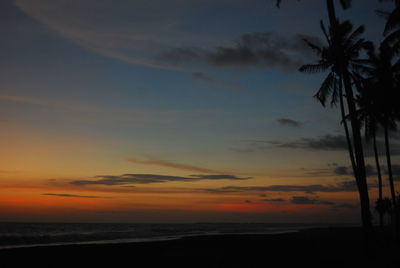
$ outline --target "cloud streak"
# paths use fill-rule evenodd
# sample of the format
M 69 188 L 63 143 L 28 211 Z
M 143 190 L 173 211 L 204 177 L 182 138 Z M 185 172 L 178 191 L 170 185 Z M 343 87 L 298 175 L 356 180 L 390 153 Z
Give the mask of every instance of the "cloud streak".
M 326 201 L 322 201 L 317 199 L 313 199 L 308 197 L 302 196 L 293 196 L 291 200 L 292 205 L 293 204 L 306 205 L 312 205 L 316 204 L 325 205 L 335 205 L 335 203 L 334 202 Z
M 63 197 L 80 198 L 103 198 L 105 197 L 93 196 L 88 196 L 80 195 L 68 194 L 52 193 L 44 193 L 41 195 L 48 196 Z
M 105 175 L 95 176 L 93 180 L 75 180 L 70 182 L 71 184 L 76 186 L 95 185 L 117 186 L 121 185 L 138 184 L 151 184 L 155 183 L 178 182 L 192 182 L 204 180 L 235 180 L 239 181 L 253 179 L 250 177 L 239 177 L 232 175 L 224 174 L 202 175 L 192 175 L 184 177 L 182 176 L 175 176 L 152 174 L 124 174 L 117 176 L 109 175 Z
M 302 60 L 298 59 L 298 56 L 306 53 L 310 56 L 310 50 L 302 39 L 302 36 L 294 36 L 291 38 L 285 38 L 276 33 L 270 32 L 257 32 L 259 33 L 244 34 L 239 37 L 234 46 L 228 47 L 219 46 L 213 52 L 209 52 L 206 56 L 207 62 L 212 65 L 219 66 L 236 66 L 247 67 L 249 66 L 265 68 L 280 68 L 286 71 L 293 71 L 303 64 Z
M 302 127 L 304 123 L 300 121 L 295 120 L 286 118 L 280 118 L 282 119 L 278 119 L 277 121 L 280 125 L 285 126 L 293 127 L 298 128 Z
M 83 0 L 79 1 L 55 0 L 15 0 L 15 5 L 27 15 L 48 27 L 64 38 L 72 41 L 88 51 L 107 57 L 134 64 L 157 68 L 180 70 L 186 69 L 188 64 L 207 65 L 218 67 L 233 67 L 276 68 L 291 72 L 295 71 L 304 63 L 304 59 L 314 57 L 311 50 L 302 39 L 305 38 L 317 44 L 321 43 L 317 37 L 301 35 L 283 36 L 274 32 L 259 32 L 242 34 L 230 45 L 221 46 L 222 39 L 216 34 L 210 36 L 197 32 L 189 31 L 183 26 L 199 15 L 193 7 L 197 5 L 206 6 L 215 5 L 215 1 L 195 0 L 188 1 L 176 0 L 167 1 L 153 0 L 150 6 L 146 0 L 126 1 L 111 1 Z M 224 1 L 223 6 L 244 5 L 243 1 Z
M 328 134 L 315 137 L 306 137 L 290 140 L 244 140 L 240 142 L 243 146 L 232 148 L 233 151 L 246 153 L 251 152 L 260 152 L 267 151 L 273 148 L 292 149 L 299 149 L 311 151 L 330 151 L 345 152 L 348 150 L 347 141 L 344 135 L 335 135 Z M 400 155 L 400 144 L 394 140 L 391 145 L 391 155 Z M 363 154 L 367 157 L 375 156 L 370 144 L 364 144 L 365 149 Z M 291 122 L 285 119 L 283 124 L 295 126 L 297 121 Z M 378 148 L 384 148 L 384 142 L 378 139 Z M 384 155 L 384 150 L 379 150 L 379 155 Z
M 260 186 L 247 186 L 243 187 L 239 186 L 229 186 L 218 188 L 202 189 L 205 191 L 211 193 L 221 194 L 228 193 L 253 192 L 303 192 L 308 194 L 312 194 L 320 192 L 323 193 L 328 193 L 351 192 L 357 192 L 357 187 L 355 181 L 344 181 L 335 185 L 323 185 L 319 184 L 309 185 L 282 185 Z M 371 185 L 371 187 L 375 187 L 375 185 Z
M 83 0 L 79 1 L 53 0 L 16 0 L 14 4 L 29 16 L 50 28 L 64 38 L 74 42 L 83 48 L 103 56 L 116 59 L 130 63 L 159 68 L 173 68 L 173 66 L 152 59 L 154 52 L 167 47 L 176 47 L 183 43 L 187 45 L 198 42 L 200 37 L 196 34 L 182 30 L 180 26 L 184 11 L 188 11 L 191 3 L 185 3 L 179 0 L 166 1 L 154 0 L 150 6 L 146 0 L 128 1 L 111 1 Z
M 186 62 L 202 61 L 212 66 L 221 67 L 245 67 L 268 68 L 277 68 L 289 72 L 296 71 L 303 63 L 303 59 L 313 57 L 312 51 L 302 39 L 306 38 L 316 43 L 320 43 L 319 39 L 313 36 L 295 35 L 289 37 L 285 37 L 273 32 L 257 32 L 255 33 L 248 33 L 240 35 L 232 46 L 218 46 L 212 49 L 196 48 L 174 48 L 168 51 L 162 53 L 156 57 L 157 60 L 172 64 L 182 64 Z
M 206 168 L 191 165 L 178 163 L 159 159 L 152 158 L 148 158 L 148 160 L 140 160 L 130 157 L 132 158 L 127 159 L 128 162 L 135 164 L 145 165 L 152 166 L 156 166 L 170 168 L 187 171 L 203 173 L 209 174 L 228 173 L 226 172 L 222 172 L 217 170 Z

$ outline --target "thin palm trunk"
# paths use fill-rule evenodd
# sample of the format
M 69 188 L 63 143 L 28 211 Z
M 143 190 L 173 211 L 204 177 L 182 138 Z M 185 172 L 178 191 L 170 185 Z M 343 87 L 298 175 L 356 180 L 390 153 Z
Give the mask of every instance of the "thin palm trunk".
M 341 77 L 339 80 L 339 96 L 341 115 L 342 119 L 342 123 L 344 127 L 348 149 L 352 167 L 354 177 L 357 177 L 357 169 L 354 156 L 353 147 L 351 140 L 349 129 L 347 123 L 345 110 L 344 106 L 343 95 L 343 82 Z
M 347 71 L 343 71 L 343 78 L 349 112 L 350 119 L 353 136 L 354 148 L 357 170 L 356 175 L 357 173 L 356 180 L 357 184 L 359 193 L 361 208 L 361 212 L 362 222 L 364 230 L 366 237 L 369 237 L 372 232 L 372 226 L 370 208 L 368 189 L 366 178 L 365 164 L 364 157 L 361 134 L 360 131 L 360 124 L 356 116 L 356 109 L 354 97 L 352 90 L 352 87 L 349 75 Z
M 330 24 L 332 26 L 334 26 L 336 23 L 337 22 L 336 18 L 336 14 L 334 5 L 333 0 L 328 0 L 326 1 L 327 5 L 328 13 Z
M 383 197 L 382 186 L 382 178 L 378 152 L 377 147 L 376 136 L 376 132 L 374 128 L 372 133 L 373 139 L 374 156 L 375 156 L 376 167 L 378 178 L 378 202 L 379 206 L 383 205 L 382 204 Z M 381 208 L 380 206 L 378 212 L 379 214 L 379 224 L 381 229 L 383 229 L 384 212 L 383 212 Z M 375 127 L 375 123 L 374 126 L 372 127 Z
M 385 123 L 384 128 L 385 143 L 386 155 L 388 172 L 390 188 L 394 212 L 394 221 L 395 235 L 397 240 L 400 240 L 400 217 L 397 205 L 395 190 L 394 185 L 394 184 L 391 161 L 390 148 L 388 130 L 388 125 L 386 124 Z
M 393 176 L 392 169 L 391 161 L 390 148 L 388 132 L 388 127 L 385 123 L 384 128 L 385 143 L 386 155 L 387 165 L 389 180 L 390 189 L 392 200 L 393 205 L 396 206 L 396 196 L 395 192 Z
M 372 231 L 372 225 L 368 190 L 368 186 L 366 181 L 366 177 L 364 156 L 360 131 L 360 124 L 356 116 L 356 107 L 349 74 L 346 70 L 342 70 L 341 72 L 344 84 L 346 96 L 349 112 L 354 144 L 355 161 L 354 165 L 356 172 L 354 172 L 358 188 L 361 208 L 362 223 L 366 239 L 368 240 L 370 238 Z M 333 0 L 326 0 L 329 18 L 331 27 L 337 26 L 336 14 Z

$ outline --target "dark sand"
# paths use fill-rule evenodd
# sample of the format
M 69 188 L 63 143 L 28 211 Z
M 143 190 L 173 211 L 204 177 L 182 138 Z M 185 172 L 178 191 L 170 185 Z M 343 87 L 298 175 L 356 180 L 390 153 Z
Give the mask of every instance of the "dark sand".
M 3 264 L 9 263 L 2 267 L 19 267 L 19 265 L 54 267 L 62 266 L 97 267 L 102 265 L 110 267 L 356 267 L 400 267 L 400 248 L 381 242 L 375 242 L 375 249 L 365 250 L 360 228 L 326 228 L 306 230 L 295 233 L 268 235 L 223 235 L 190 237 L 177 240 L 167 241 L 118 244 L 86 245 L 77 245 L 8 249 L 0 250 L 0 258 Z

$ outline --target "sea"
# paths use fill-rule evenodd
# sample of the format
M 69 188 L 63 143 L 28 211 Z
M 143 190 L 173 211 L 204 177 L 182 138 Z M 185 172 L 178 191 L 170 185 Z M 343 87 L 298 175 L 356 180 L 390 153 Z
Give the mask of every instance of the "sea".
M 277 234 L 282 233 L 297 232 L 303 229 L 319 227 L 327 227 L 314 224 L 288 224 L 254 223 L 203 223 L 181 224 L 162 224 L 98 223 L 44 223 L 34 222 L 30 223 L 24 222 L 0 222 L 0 249 L 28 247 L 49 246 L 79 244 L 101 244 L 124 243 L 170 240 L 191 236 L 234 234 Z

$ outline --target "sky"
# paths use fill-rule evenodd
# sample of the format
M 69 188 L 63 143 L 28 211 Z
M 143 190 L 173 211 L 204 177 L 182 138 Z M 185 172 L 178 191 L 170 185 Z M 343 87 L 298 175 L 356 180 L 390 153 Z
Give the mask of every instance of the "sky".
M 0 149 L 0 221 L 145 222 L 360 222 L 358 196 L 347 155 L 345 141 L 337 108 L 323 107 L 312 97 L 319 88 L 325 74 L 312 75 L 297 72 L 302 64 L 315 62 L 316 58 L 303 39 L 319 44 L 324 42 L 319 23 L 322 18 L 327 25 L 325 0 L 284 1 L 278 10 L 273 0 L 169 0 L 131 0 L 0 0 Z M 351 9 L 344 11 L 337 7 L 338 16 L 342 19 L 350 19 L 355 26 L 366 25 L 365 38 L 377 42 L 381 41 L 384 20 L 375 14 L 377 9 L 390 10 L 392 4 L 369 0 L 355 0 Z M 366 147 L 371 203 L 376 200 L 376 177 L 371 149 Z M 393 134 L 392 143 L 395 176 L 400 178 L 400 136 Z

